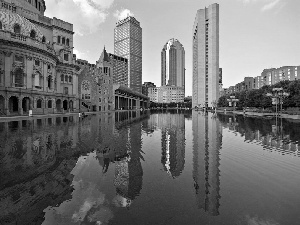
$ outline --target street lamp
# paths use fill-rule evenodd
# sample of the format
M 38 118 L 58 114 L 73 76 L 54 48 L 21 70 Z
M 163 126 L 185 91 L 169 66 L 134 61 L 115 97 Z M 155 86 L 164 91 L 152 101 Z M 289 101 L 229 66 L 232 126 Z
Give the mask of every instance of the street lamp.
M 229 102 L 229 106 L 233 106 L 233 110 L 235 111 L 236 103 L 237 102 L 240 100 L 234 97 L 236 96 L 230 96 L 230 98 L 226 100 Z
M 283 88 L 273 88 L 272 91 L 272 93 L 269 93 L 265 94 L 269 97 L 272 97 L 272 102 L 273 106 L 275 103 L 276 111 L 276 115 L 277 117 L 278 113 L 277 105 L 280 104 L 280 112 L 282 115 L 282 111 L 283 99 L 289 96 L 289 93 L 283 91 Z

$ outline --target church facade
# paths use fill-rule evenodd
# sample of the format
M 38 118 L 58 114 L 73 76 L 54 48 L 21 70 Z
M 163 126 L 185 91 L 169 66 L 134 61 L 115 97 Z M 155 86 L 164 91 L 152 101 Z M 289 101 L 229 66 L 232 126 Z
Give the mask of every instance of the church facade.
M 73 25 L 69 23 L 56 18 L 51 19 L 43 15 L 47 7 L 44 0 L 0 0 L 0 115 L 28 115 L 30 109 L 33 114 L 47 114 L 56 113 L 75 112 L 79 110 L 78 82 L 78 72 L 79 68 L 75 63 L 75 58 L 73 58 Z

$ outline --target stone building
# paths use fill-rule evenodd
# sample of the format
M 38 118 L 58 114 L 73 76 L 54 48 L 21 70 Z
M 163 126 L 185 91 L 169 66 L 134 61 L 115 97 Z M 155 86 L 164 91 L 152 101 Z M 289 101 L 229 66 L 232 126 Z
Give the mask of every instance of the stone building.
M 80 111 L 106 111 L 114 109 L 113 88 L 113 73 L 112 64 L 108 54 L 104 47 L 104 49 L 99 59 L 96 63 L 96 65 L 90 64 L 84 60 L 77 60 L 76 62 L 81 68 L 79 72 L 79 76 L 78 81 L 79 85 L 80 107 Z
M 79 106 L 78 101 L 78 76 L 75 64 L 73 58 L 73 25 L 69 23 L 56 18 L 52 19 L 44 16 L 46 6 L 44 0 L 29 1 L 23 0 L 0 0 L 0 11 L 0 115 L 28 115 L 29 110 L 32 110 L 33 114 L 40 114 L 61 113 L 78 110 Z

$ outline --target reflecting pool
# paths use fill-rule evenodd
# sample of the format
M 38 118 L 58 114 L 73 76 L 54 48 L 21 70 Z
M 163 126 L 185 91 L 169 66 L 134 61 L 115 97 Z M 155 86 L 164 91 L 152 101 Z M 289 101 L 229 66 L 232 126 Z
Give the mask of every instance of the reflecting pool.
M 127 111 L 90 115 L 81 119 L 77 115 L 31 118 L 0 123 L 0 225 L 13 224 L 30 225 L 34 224 L 53 225 L 83 224 L 136 225 L 181 225 L 218 224 L 231 225 L 297 225 L 300 220 L 300 195 L 298 194 L 300 185 L 300 155 L 299 151 L 300 129 L 300 121 L 277 118 L 254 118 L 228 114 L 217 114 L 176 110 L 167 112 Z

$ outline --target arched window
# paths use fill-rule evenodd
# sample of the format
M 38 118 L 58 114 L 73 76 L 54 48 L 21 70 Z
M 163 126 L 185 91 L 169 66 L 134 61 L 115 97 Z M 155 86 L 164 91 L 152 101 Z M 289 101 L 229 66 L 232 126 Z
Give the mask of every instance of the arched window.
M 42 43 L 45 43 L 46 41 L 46 39 L 44 35 L 42 38 Z
M 61 75 L 61 80 L 63 83 L 64 79 L 64 75 Z
M 2 22 L 0 20 L 0 31 L 2 28 Z
M 48 108 L 52 108 L 52 100 L 48 100 Z
M 66 45 L 69 46 L 70 42 L 69 44 L 69 39 L 67 37 L 66 41 Z
M 14 27 L 14 33 L 19 34 L 21 33 L 21 28 L 19 24 L 15 24 Z
M 36 32 L 33 30 L 31 30 L 30 35 L 31 38 L 35 39 L 36 37 Z
M 37 102 L 37 108 L 42 108 L 42 99 L 38 99 Z
M 69 81 L 71 84 L 72 80 L 72 76 L 69 76 Z
M 62 37 L 62 44 L 65 44 L 65 39 L 66 38 Z

